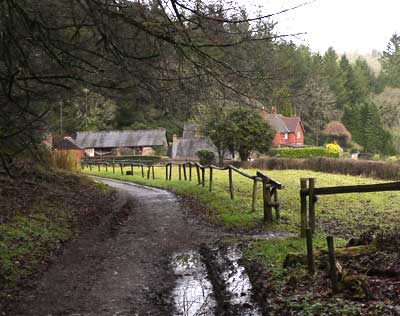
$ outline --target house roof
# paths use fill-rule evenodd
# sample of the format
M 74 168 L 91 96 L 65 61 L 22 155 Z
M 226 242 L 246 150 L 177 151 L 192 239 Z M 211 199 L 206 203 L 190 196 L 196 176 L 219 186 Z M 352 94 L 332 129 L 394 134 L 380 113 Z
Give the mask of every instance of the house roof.
M 155 146 L 161 146 L 167 144 L 166 135 L 166 129 L 156 129 L 154 130 L 136 130 L 114 131 L 85 132 L 77 132 L 75 137 L 71 141 L 81 148 L 107 148 L 130 147 Z
M 197 124 L 184 124 L 184 126 L 182 138 L 187 139 L 193 138 L 195 137 L 197 128 Z
M 206 138 L 202 138 L 196 139 L 195 138 L 189 139 L 181 138 L 174 142 L 172 148 L 172 159 L 187 158 L 197 158 L 196 152 L 199 150 L 204 149 L 214 152 L 215 155 L 217 155 L 217 150 L 215 146 L 212 141 Z
M 52 145 L 54 149 L 63 150 L 81 150 L 82 148 L 76 144 L 72 138 L 70 137 L 66 137 Z
M 270 126 L 275 129 L 280 133 L 291 133 L 295 132 L 297 127 L 300 122 L 301 125 L 301 121 L 299 117 L 284 117 L 283 115 L 279 114 L 265 114 L 264 117 Z

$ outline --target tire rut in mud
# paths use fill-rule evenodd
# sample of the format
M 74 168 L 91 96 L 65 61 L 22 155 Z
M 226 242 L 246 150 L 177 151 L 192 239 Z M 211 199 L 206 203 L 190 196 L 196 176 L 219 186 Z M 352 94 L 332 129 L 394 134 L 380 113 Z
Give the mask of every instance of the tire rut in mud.
M 220 245 L 212 248 L 205 244 L 201 244 L 198 251 L 191 251 L 184 253 L 176 254 L 172 259 L 172 266 L 178 278 L 172 296 L 176 310 L 173 315 L 182 315 L 186 316 L 203 315 L 212 316 L 216 315 L 221 316 L 255 316 L 268 315 L 266 308 L 262 309 L 259 304 L 255 301 L 251 283 L 244 267 L 241 262 L 242 254 L 238 247 L 232 246 Z

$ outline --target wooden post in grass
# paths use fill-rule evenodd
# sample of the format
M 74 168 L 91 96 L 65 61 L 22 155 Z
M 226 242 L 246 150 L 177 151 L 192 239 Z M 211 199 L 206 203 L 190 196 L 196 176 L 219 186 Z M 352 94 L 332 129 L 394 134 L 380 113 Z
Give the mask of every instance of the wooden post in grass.
M 334 244 L 333 237 L 331 236 L 326 236 L 328 248 L 329 264 L 329 272 L 332 285 L 332 289 L 334 293 L 338 293 L 338 283 L 336 267 L 336 261 L 334 249 Z
M 232 174 L 232 170 L 230 166 L 228 170 L 229 174 L 229 187 L 230 195 L 231 199 L 234 199 L 233 183 Z
M 91 172 L 92 170 L 92 165 L 93 164 L 89 163 L 89 168 Z
M 108 163 L 105 163 L 106 174 L 108 171 Z
M 133 164 L 130 164 L 130 166 L 132 177 L 133 175 Z
M 101 171 L 100 166 L 102 164 L 98 163 L 98 172 L 100 172 Z
M 305 236 L 305 230 L 307 227 L 307 197 L 302 191 L 302 190 L 307 188 L 307 180 L 306 178 L 302 178 L 301 180 L 300 178 L 300 183 L 301 191 L 300 189 L 301 208 L 301 231 L 300 236 L 304 238 Z
M 313 234 L 315 231 L 315 197 L 314 193 L 315 183 L 315 179 L 313 178 L 309 178 L 309 226 L 311 229 Z
M 279 220 L 280 218 L 280 205 L 278 197 L 278 190 L 275 186 L 272 191 L 274 202 L 276 215 L 276 219 Z
M 115 166 L 113 161 L 112 165 L 113 175 L 115 172 Z
M 314 275 L 315 273 L 315 269 L 313 251 L 313 237 L 312 229 L 308 228 L 306 230 L 306 237 L 307 255 L 308 271 L 310 275 Z
M 198 165 L 196 163 L 196 169 L 198 181 L 198 185 L 202 184 L 201 183 L 200 176 L 200 169 Z
M 209 190 L 211 193 L 212 189 L 213 175 L 213 169 L 210 165 L 209 170 Z
M 172 177 L 172 171 L 173 165 L 171 162 L 169 172 L 169 181 L 171 181 Z
M 257 187 L 257 180 L 255 179 L 253 180 L 253 184 L 252 201 L 252 212 L 255 212 L 256 204 Z
M 121 175 L 123 175 L 123 165 L 121 162 L 120 165 Z
M 186 181 L 187 180 L 186 169 L 186 163 L 184 163 L 183 166 L 183 172 L 184 180 Z
M 141 168 L 142 177 L 144 178 L 144 167 L 142 163 Z
M 147 175 L 147 179 L 150 179 L 150 166 L 148 166 Z
M 154 165 L 152 165 L 152 178 L 154 181 L 155 178 Z
M 178 164 L 179 174 L 179 180 L 181 180 L 181 164 Z
M 272 186 L 267 183 L 267 179 L 263 178 L 262 180 L 263 186 L 263 194 L 264 214 L 264 222 L 268 223 L 272 223 L 273 219 L 272 212 L 272 210 L 271 187 Z
M 205 167 L 203 167 L 201 168 L 202 174 L 202 185 L 204 188 L 205 184 Z
M 169 164 L 168 162 L 165 166 L 165 170 L 166 180 L 168 180 L 168 168 Z
M 192 164 L 193 163 L 189 162 L 189 181 L 192 181 Z

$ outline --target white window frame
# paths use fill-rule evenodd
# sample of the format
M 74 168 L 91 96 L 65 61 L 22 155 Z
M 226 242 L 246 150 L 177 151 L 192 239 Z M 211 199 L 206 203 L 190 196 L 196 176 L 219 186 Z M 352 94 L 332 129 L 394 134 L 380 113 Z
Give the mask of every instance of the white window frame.
M 288 139 L 288 133 L 284 133 L 283 139 L 286 140 Z
M 297 131 L 297 138 L 300 139 L 301 137 L 301 132 L 299 131 Z

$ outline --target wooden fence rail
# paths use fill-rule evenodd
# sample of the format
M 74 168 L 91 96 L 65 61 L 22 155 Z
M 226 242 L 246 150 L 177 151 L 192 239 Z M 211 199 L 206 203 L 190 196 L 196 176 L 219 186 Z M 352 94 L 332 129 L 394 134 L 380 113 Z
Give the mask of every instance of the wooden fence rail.
M 315 205 L 318 200 L 318 195 L 346 194 L 353 193 L 383 192 L 386 191 L 400 191 L 400 182 L 395 182 L 375 184 L 356 185 L 325 187 L 321 187 L 319 188 L 315 187 L 315 178 L 305 178 L 300 180 L 300 190 L 301 208 L 300 206 L 301 214 L 301 237 L 306 237 L 306 228 L 310 228 L 312 232 L 315 232 L 316 223 L 315 222 Z M 307 210 L 307 196 L 308 198 L 308 213 Z M 306 186 L 308 181 L 308 187 Z
M 195 168 L 197 173 L 198 185 L 205 187 L 205 170 L 209 170 L 209 184 L 208 188 L 211 193 L 213 186 L 213 170 L 219 170 L 221 171 L 228 170 L 229 191 L 231 199 L 234 199 L 233 171 L 253 181 L 252 200 L 252 211 L 255 211 L 257 192 L 257 182 L 261 182 L 263 190 L 264 221 L 271 224 L 273 221 L 272 208 L 275 208 L 276 214 L 276 219 L 280 219 L 280 206 L 278 196 L 278 190 L 282 189 L 283 185 L 279 181 L 274 180 L 260 172 L 257 172 L 256 176 L 250 175 L 231 165 L 220 167 L 213 165 L 202 165 L 197 162 L 186 162 L 178 163 L 170 162 L 165 165 L 166 180 L 172 181 L 172 169 L 173 165 L 178 166 L 178 179 L 182 181 L 181 170 L 183 170 L 184 180 L 187 181 L 186 172 L 186 168 L 189 168 L 189 181 L 192 181 L 192 168 Z
M 258 182 L 262 183 L 264 218 L 264 222 L 273 223 L 273 218 L 272 209 L 275 207 L 276 219 L 280 219 L 280 206 L 278 196 L 278 190 L 283 188 L 281 183 L 259 172 L 254 177 L 231 165 L 220 167 L 213 165 L 202 165 L 197 162 L 169 162 L 164 165 L 155 165 L 151 162 L 147 161 L 143 162 L 124 160 L 119 161 L 115 160 L 82 160 L 81 167 L 83 170 L 87 166 L 91 171 L 93 166 L 97 166 L 99 172 L 101 171 L 101 167 L 104 166 L 107 172 L 109 166 L 113 167 L 111 172 L 115 173 L 115 167 L 119 166 L 121 174 L 123 175 L 125 167 L 130 167 L 130 171 L 126 174 L 134 175 L 134 167 L 140 168 L 142 177 L 145 178 L 144 168 L 147 168 L 147 180 L 151 175 L 153 180 L 155 177 L 154 167 L 160 167 L 165 168 L 165 178 L 168 182 L 172 180 L 172 170 L 174 165 L 178 167 L 178 179 L 182 181 L 192 181 L 194 168 L 196 171 L 198 185 L 205 187 L 206 177 L 206 170 L 209 170 L 208 175 L 208 190 L 211 192 L 214 186 L 213 178 L 214 174 L 213 170 L 228 171 L 229 191 L 231 199 L 234 199 L 234 193 L 233 172 L 234 172 L 253 181 L 252 192 L 252 211 L 254 212 L 256 207 L 257 187 Z

